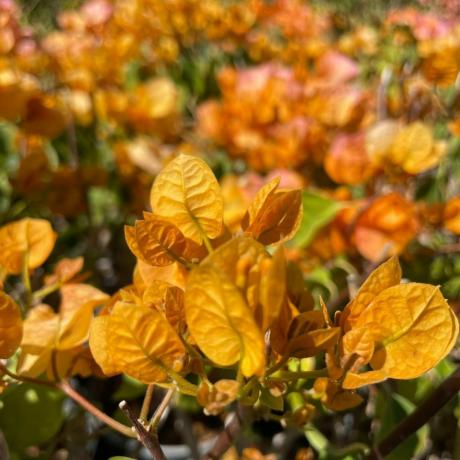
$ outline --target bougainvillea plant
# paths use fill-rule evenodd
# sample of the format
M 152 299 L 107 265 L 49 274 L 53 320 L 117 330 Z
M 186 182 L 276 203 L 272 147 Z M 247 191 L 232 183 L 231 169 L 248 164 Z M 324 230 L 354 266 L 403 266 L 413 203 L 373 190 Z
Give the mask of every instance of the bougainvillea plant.
M 161 413 L 176 392 L 194 397 L 206 414 L 218 414 L 231 405 L 251 409 L 255 417 L 280 420 L 283 424 L 302 426 L 314 417 L 319 403 L 331 411 L 348 410 L 363 403 L 359 388 L 388 379 L 414 379 L 429 371 L 452 350 L 458 336 L 459 322 L 437 286 L 403 281 L 397 257 L 392 257 L 373 270 L 343 310 L 332 312 L 322 300 L 316 306 L 304 285 L 299 266 L 286 258 L 284 246 L 296 233 L 302 219 L 301 190 L 280 188 L 279 177 L 270 181 L 256 193 L 237 229 L 228 229 L 223 220 L 223 200 L 219 184 L 207 164 L 198 157 L 181 154 L 169 163 L 158 175 L 151 190 L 151 211 L 124 230 L 127 244 L 138 260 L 131 284 L 110 296 L 83 282 L 82 259 L 62 259 L 37 290 L 31 288 L 29 273 L 41 267 L 52 251 L 57 237 L 48 221 L 28 218 L 7 224 L 0 229 L 0 263 L 2 280 L 20 275 L 24 291 L 20 304 L 2 289 L 0 296 L 0 347 L 2 386 L 18 382 L 29 382 L 59 388 L 110 427 L 130 437 L 138 437 L 156 459 L 165 459 L 156 432 Z M 68 379 L 76 375 L 105 377 L 123 373 L 148 385 L 140 414 L 135 413 L 124 400 L 120 404 L 133 426 L 114 420 L 76 392 Z M 155 386 L 166 390 L 164 399 L 153 415 L 149 411 Z M 206 458 L 218 458 L 229 445 L 220 438 Z M 61 302 L 57 311 L 46 303 L 46 298 L 59 290 Z M 227 378 L 214 381 L 210 376 L 214 368 L 225 369 Z

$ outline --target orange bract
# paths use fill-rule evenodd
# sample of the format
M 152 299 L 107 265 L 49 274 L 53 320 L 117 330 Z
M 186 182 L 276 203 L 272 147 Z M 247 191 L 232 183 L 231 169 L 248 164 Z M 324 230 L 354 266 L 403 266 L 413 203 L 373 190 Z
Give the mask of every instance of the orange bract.
M 27 259 L 28 269 L 34 269 L 40 266 L 48 257 L 53 249 L 56 239 L 56 235 L 48 221 L 40 219 L 34 219 L 27 218 L 5 225 L 0 228 L 0 267 L 4 269 L 7 273 L 16 274 L 21 273 Z

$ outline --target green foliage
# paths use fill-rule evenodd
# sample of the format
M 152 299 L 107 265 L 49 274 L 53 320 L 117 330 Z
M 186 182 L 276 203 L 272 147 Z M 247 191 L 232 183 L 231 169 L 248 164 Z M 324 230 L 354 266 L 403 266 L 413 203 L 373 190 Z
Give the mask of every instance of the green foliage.
M 305 247 L 311 242 L 318 231 L 330 222 L 331 222 L 341 207 L 337 201 L 330 199 L 316 193 L 305 190 L 302 195 L 303 205 L 303 216 L 301 225 L 293 241 L 293 244 L 298 247 Z
M 33 445 L 39 445 L 46 442 L 55 436 L 60 429 L 65 417 L 63 407 L 64 395 L 57 390 L 38 385 L 28 384 L 21 384 L 7 389 L 0 397 L 0 425 L 9 446 L 10 450 L 21 452 L 27 447 Z

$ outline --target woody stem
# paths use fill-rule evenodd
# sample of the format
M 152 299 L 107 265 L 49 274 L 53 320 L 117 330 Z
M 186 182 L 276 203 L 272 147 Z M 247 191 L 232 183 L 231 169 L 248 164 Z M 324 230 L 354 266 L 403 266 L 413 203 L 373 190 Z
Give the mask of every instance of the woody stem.
M 373 448 L 371 452 L 366 458 L 366 460 L 377 460 L 383 458 L 424 425 L 448 402 L 460 391 L 460 366 L 436 389 L 405 419 L 385 438 L 379 444 Z
M 140 421 L 135 415 L 129 406 L 125 401 L 121 401 L 119 405 L 120 409 L 124 412 L 131 422 L 133 427 L 135 430 L 139 439 L 142 443 L 149 451 L 151 453 L 154 460 L 167 460 L 161 448 L 156 430 L 148 431 Z

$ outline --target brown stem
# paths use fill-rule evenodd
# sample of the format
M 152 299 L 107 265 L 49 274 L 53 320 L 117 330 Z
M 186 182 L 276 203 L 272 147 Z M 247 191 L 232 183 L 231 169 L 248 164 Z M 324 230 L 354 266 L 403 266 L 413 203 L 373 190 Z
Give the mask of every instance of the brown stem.
M 148 431 L 136 416 L 128 405 L 126 401 L 121 401 L 119 405 L 120 409 L 125 413 L 131 422 L 137 434 L 140 441 L 149 451 L 152 455 L 154 460 L 167 460 L 161 448 L 156 430 Z
M 52 382 L 24 376 L 21 376 L 10 371 L 7 367 L 2 364 L 0 364 L 0 375 L 2 373 L 9 376 L 10 377 L 15 380 L 34 384 L 42 385 L 50 387 L 55 388 L 56 385 Z
M 72 387 L 68 382 L 62 381 L 64 382 L 57 383 L 55 386 L 64 392 L 68 396 L 90 413 L 104 423 L 115 430 L 126 436 L 131 437 L 136 437 L 131 428 L 117 421 L 106 414 L 100 410 L 96 407 L 79 393 L 75 390 Z
M 4 365 L 0 363 L 0 374 L 2 373 L 17 381 L 41 385 L 61 390 L 62 391 L 82 407 L 108 426 L 128 437 L 135 437 L 135 435 L 129 427 L 118 422 L 100 410 L 75 390 L 74 390 L 68 382 L 64 381 L 57 383 L 24 376 L 19 375 L 11 371 Z
M 438 388 L 434 390 L 416 410 L 405 419 L 385 438 L 376 446 L 372 450 L 370 454 L 366 457 L 366 460 L 379 460 L 383 458 L 424 425 L 450 400 L 460 391 L 460 365 Z
M 218 460 L 231 446 L 237 433 L 238 433 L 242 425 L 242 420 L 241 416 L 239 412 L 239 405 L 236 409 L 232 416 L 231 420 L 225 425 L 224 430 L 220 433 L 213 446 L 210 452 L 209 452 L 202 457 L 201 460 Z

